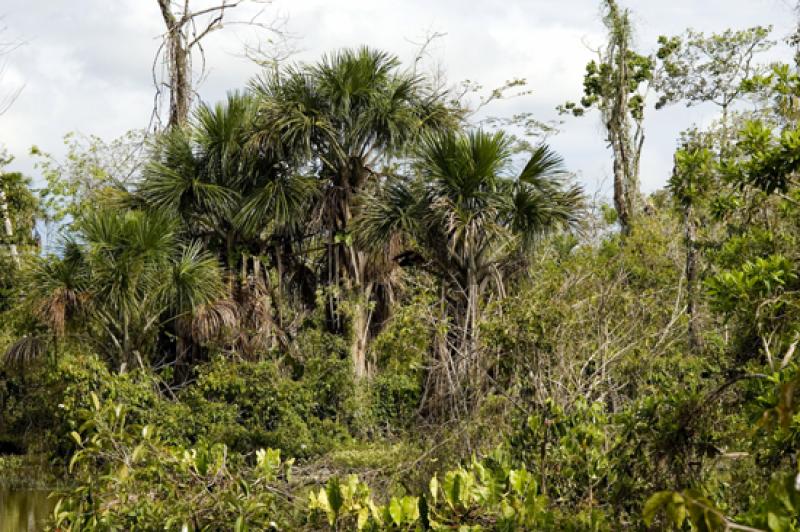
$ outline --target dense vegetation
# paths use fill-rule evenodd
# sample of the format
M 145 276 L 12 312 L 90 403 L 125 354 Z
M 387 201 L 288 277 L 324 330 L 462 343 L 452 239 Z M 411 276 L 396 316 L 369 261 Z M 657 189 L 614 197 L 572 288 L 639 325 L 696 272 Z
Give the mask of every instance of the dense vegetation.
M 1 173 L 3 233 L 0 257 L 0 454 L 23 456 L 0 462 L 8 477 L 21 462 L 44 463 L 61 486 L 50 524 L 56 530 L 796 530 L 800 529 L 800 365 L 796 351 L 800 336 L 800 63 L 766 65 L 759 54 L 774 45 L 768 28 L 662 37 L 651 55 L 634 51 L 629 13 L 609 0 L 603 2 L 609 43 L 587 67 L 583 98 L 560 108 L 575 117 L 599 110 L 614 161 L 614 201 L 592 203 L 552 148 L 521 133 L 530 117 L 480 124 L 463 96 L 386 53 L 366 47 L 329 53 L 316 62 L 273 67 L 219 104 L 196 106 L 190 117 L 152 136 L 133 132 L 114 142 L 68 135 L 69 158 L 63 164 L 34 147 L 47 186 L 39 191 L 18 172 Z M 657 106 L 715 104 L 721 113 L 712 127 L 687 129 L 678 141 L 667 187 L 646 197 L 638 191 L 644 115 L 653 108 L 646 89 L 657 93 Z M 61 244 L 45 253 L 39 248 L 36 226 L 60 226 Z

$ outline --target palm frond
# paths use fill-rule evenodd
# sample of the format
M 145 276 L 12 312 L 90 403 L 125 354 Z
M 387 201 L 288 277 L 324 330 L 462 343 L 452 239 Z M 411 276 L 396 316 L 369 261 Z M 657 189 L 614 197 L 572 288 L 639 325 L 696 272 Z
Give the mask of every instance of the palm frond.
M 551 178 L 564 175 L 565 171 L 563 158 L 546 145 L 541 145 L 534 150 L 518 178 L 521 182 L 542 187 L 542 179 L 547 177 Z
M 293 224 L 307 215 L 310 202 L 319 195 L 316 180 L 309 177 L 297 175 L 298 176 L 277 176 L 264 184 L 247 198 L 239 211 L 232 222 L 247 235 L 257 235 L 269 224 L 284 226 Z
M 238 307 L 232 300 L 219 300 L 202 304 L 195 308 L 191 315 L 191 338 L 202 346 L 214 341 L 222 341 L 233 336 L 238 329 L 239 321 Z
M 3 356 L 3 362 L 5 366 L 10 366 L 23 367 L 39 360 L 46 354 L 47 348 L 46 342 L 37 336 L 25 335 L 9 346 Z
M 54 257 L 40 258 L 34 262 L 27 274 L 27 284 L 31 288 L 26 296 L 34 315 L 58 337 L 64 336 L 69 322 L 80 314 L 89 299 L 89 277 L 84 257 L 73 243 L 66 247 L 62 258 Z
M 420 200 L 420 192 L 401 180 L 386 185 L 380 192 L 368 195 L 363 199 L 361 208 L 358 216 L 354 222 L 353 230 L 357 243 L 363 248 L 373 250 L 379 249 L 387 245 L 397 234 L 414 234 L 418 220 Z
M 540 188 L 528 185 L 523 185 L 515 190 L 511 197 L 510 214 L 510 226 L 514 233 L 518 234 L 526 245 L 531 244 L 544 235 L 550 232 L 575 226 L 579 222 L 584 205 L 583 192 L 579 186 L 572 186 L 562 189 L 555 189 L 548 187 Z
M 183 247 L 173 262 L 171 274 L 167 280 L 168 284 L 165 288 L 169 296 L 170 305 L 176 315 L 191 314 L 196 309 L 209 304 L 222 298 L 225 293 L 225 289 L 220 268 L 217 259 L 203 249 L 199 242 L 194 242 Z

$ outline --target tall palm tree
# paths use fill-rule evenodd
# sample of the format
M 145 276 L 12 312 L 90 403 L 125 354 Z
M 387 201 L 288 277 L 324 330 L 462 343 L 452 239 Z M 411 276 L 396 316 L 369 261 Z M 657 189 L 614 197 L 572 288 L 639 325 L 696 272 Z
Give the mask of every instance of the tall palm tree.
M 246 321 L 240 331 L 260 331 L 263 322 L 270 322 L 275 300 L 280 299 L 280 290 L 271 290 L 259 257 L 270 256 L 273 262 L 294 273 L 306 266 L 293 251 L 301 227 L 299 223 L 316 191 L 313 180 L 296 171 L 297 165 L 291 156 L 278 155 L 278 146 L 262 146 L 250 142 L 256 107 L 252 97 L 232 92 L 225 102 L 212 106 L 199 106 L 190 125 L 171 129 L 156 140 L 150 162 L 146 165 L 142 181 L 134 193 L 134 203 L 152 210 L 169 213 L 181 221 L 180 230 L 184 237 L 201 241 L 206 249 L 216 254 L 226 267 L 229 295 L 241 307 L 238 316 Z M 248 346 L 248 351 L 259 350 L 248 338 L 242 338 L 239 347 Z M 308 280 L 308 275 L 288 275 L 293 279 Z M 231 318 L 230 308 L 224 314 Z M 262 346 L 271 342 L 268 337 Z
M 203 240 L 209 248 L 218 253 L 232 270 L 238 262 L 237 244 L 245 246 L 247 238 L 262 233 L 268 224 L 281 224 L 296 217 L 304 209 L 308 195 L 313 193 L 312 182 L 295 172 L 293 158 L 276 152 L 273 146 L 257 146 L 249 142 L 256 106 L 252 97 L 234 92 L 230 94 L 225 102 L 213 106 L 202 105 L 197 109 L 192 123 L 182 128 L 174 128 L 159 137 L 154 144 L 151 159 L 145 167 L 142 180 L 135 193 L 142 205 L 171 213 L 180 217 L 189 236 Z
M 419 256 L 417 261 L 439 281 L 448 333 L 439 345 L 429 375 L 428 390 L 431 400 L 452 398 L 464 388 L 468 380 L 478 379 L 482 369 L 479 354 L 479 329 L 482 308 L 490 295 L 502 295 L 508 280 L 525 269 L 527 258 L 537 240 L 551 231 L 572 226 L 578 222 L 582 203 L 582 189 L 565 183 L 562 159 L 544 145 L 535 149 L 521 171 L 514 172 L 513 140 L 502 132 L 490 133 L 479 130 L 467 133 L 447 133 L 426 135 L 417 153 L 419 179 L 410 182 L 397 180 L 388 184 L 367 200 L 356 224 L 358 239 L 365 247 L 379 248 L 402 237 Z
M 352 239 L 352 222 L 359 204 L 358 197 L 381 181 L 392 177 L 393 167 L 423 131 L 447 129 L 457 124 L 458 116 L 445 104 L 444 95 L 434 90 L 427 80 L 411 71 L 403 70 L 396 56 L 363 47 L 356 50 L 344 50 L 324 56 L 319 63 L 290 66 L 262 77 L 252 87 L 259 103 L 254 141 L 259 146 L 277 147 L 285 154 L 302 154 L 306 172 L 315 176 L 318 193 L 304 218 L 305 234 L 314 235 L 324 249 L 319 258 L 320 281 L 327 289 L 328 328 L 335 332 L 349 331 L 352 338 L 351 350 L 356 376 L 367 374 L 366 354 L 367 338 L 374 329 L 372 306 L 392 294 L 390 262 L 374 260 L 381 254 L 370 254 Z M 344 312 L 341 305 L 343 297 L 349 300 L 348 311 Z

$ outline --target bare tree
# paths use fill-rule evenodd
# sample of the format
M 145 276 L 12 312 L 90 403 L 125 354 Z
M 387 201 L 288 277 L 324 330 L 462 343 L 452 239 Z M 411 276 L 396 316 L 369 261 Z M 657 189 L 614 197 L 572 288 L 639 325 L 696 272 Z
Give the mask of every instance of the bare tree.
M 169 112 L 168 127 L 183 125 L 187 122 L 194 94 L 195 82 L 192 60 L 195 55 L 199 55 L 202 65 L 196 79 L 202 79 L 205 69 L 205 59 L 202 41 L 210 34 L 226 25 L 243 24 L 260 27 L 274 33 L 278 33 L 277 27 L 271 24 L 258 22 L 265 8 L 248 20 L 225 21 L 230 11 L 246 3 L 270 4 L 272 0 L 223 0 L 217 5 L 193 9 L 191 0 L 157 0 L 166 28 L 153 65 L 154 82 L 156 86 L 156 103 L 153 117 L 157 119 L 163 88 L 169 90 Z M 161 80 L 156 73 L 156 68 L 160 61 L 164 64 L 166 72 Z

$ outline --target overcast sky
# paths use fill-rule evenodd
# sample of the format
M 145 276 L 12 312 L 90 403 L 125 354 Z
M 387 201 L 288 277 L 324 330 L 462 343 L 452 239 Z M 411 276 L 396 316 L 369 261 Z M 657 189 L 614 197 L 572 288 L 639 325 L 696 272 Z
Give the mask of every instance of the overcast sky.
M 390 51 L 407 60 L 412 58 L 422 36 L 432 31 L 447 33 L 432 47 L 432 57 L 446 69 L 449 80 L 471 79 L 491 88 L 510 78 L 526 77 L 533 95 L 500 103 L 489 111 L 494 115 L 528 111 L 543 121 L 559 119 L 554 106 L 580 96 L 583 68 L 592 55 L 589 46 L 602 42 L 603 34 L 597 0 L 275 0 L 264 17 L 286 19 L 285 29 L 295 37 L 296 60 L 312 60 L 330 49 L 366 44 Z M 21 39 L 27 43 L 11 55 L 0 83 L 0 94 L 24 84 L 24 89 L 12 108 L 0 118 L 0 141 L 16 159 L 14 166 L 38 178 L 27 153 L 33 144 L 60 157 L 63 153 L 61 137 L 70 130 L 110 139 L 148 124 L 153 102 L 151 67 L 163 25 L 155 0 L 2 0 L 0 11 L 7 29 L 0 40 Z M 777 41 L 789 34 L 795 20 L 788 0 L 622 0 L 634 12 L 639 48 L 650 52 L 659 34 L 677 34 L 688 26 L 705 32 L 772 24 Z M 597 115 L 579 119 L 567 118 L 551 144 L 564 155 L 567 164 L 591 192 L 607 187 L 611 165 Z M 649 191 L 663 186 L 671 170 L 671 156 L 677 134 L 693 123 L 706 124 L 713 115 L 713 109 L 671 107 L 661 111 L 648 110 L 647 135 L 642 170 L 643 187 Z M 259 68 L 242 56 L 243 41 L 252 42 L 253 33 L 235 24 L 209 37 L 206 42 L 209 73 L 198 92 L 205 102 L 222 98 L 228 90 L 243 87 Z M 241 8 L 235 18 L 247 18 L 252 12 Z M 205 0 L 192 0 L 199 6 L 210 3 Z

